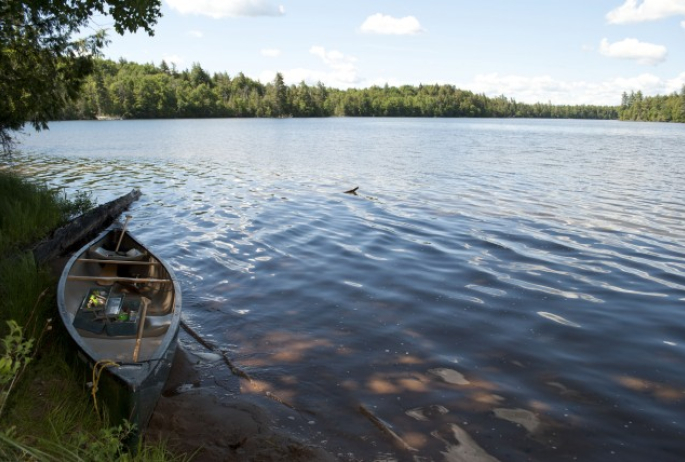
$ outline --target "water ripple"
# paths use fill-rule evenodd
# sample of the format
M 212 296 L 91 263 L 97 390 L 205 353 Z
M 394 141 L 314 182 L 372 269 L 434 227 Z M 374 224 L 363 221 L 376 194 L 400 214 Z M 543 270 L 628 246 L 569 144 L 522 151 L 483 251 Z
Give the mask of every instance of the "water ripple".
M 458 458 L 473 450 L 487 460 L 604 460 L 678 460 L 685 451 L 685 383 L 681 372 L 685 357 L 685 157 L 685 135 L 678 125 L 603 122 L 496 120 L 337 119 L 260 121 L 129 121 L 119 124 L 55 123 L 50 132 L 30 136 L 17 163 L 25 173 L 69 191 L 92 190 L 96 201 L 105 202 L 138 186 L 145 196 L 133 206 L 132 231 L 172 264 L 183 283 L 186 316 L 194 328 L 223 347 L 277 396 L 288 396 L 300 409 L 318 409 L 317 429 L 334 453 L 351 452 L 368 461 L 396 451 L 381 435 L 372 434 L 357 410 L 361 401 L 418 450 L 417 460 L 441 460 L 446 450 Z M 208 363 L 217 382 L 228 378 L 220 363 Z M 360 185 L 357 197 L 341 193 Z

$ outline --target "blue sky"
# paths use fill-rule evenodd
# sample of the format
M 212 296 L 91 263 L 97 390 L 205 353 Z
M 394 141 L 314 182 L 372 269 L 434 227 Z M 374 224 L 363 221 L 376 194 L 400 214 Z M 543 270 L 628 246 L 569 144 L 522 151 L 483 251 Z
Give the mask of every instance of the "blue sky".
M 163 0 L 162 13 L 153 38 L 143 33 L 120 36 L 110 32 L 111 43 L 105 51 L 107 58 L 159 64 L 163 59 L 183 70 L 198 62 L 208 72 L 226 72 L 233 77 L 239 72 L 266 83 L 281 71 L 287 84 L 323 82 L 327 87 L 343 88 L 385 85 L 452 84 L 460 88 L 491 96 L 504 95 L 522 102 L 549 102 L 556 104 L 620 104 L 621 93 L 640 90 L 646 95 L 667 94 L 680 90 L 685 83 L 685 0 L 422 0 L 343 1 L 285 0 Z M 98 25 L 107 27 L 105 18 Z

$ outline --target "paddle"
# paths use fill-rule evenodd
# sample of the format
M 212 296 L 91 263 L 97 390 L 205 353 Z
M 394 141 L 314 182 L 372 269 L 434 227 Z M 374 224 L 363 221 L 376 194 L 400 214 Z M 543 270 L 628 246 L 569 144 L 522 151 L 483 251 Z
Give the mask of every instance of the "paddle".
M 144 329 L 145 322 L 147 309 L 149 301 L 144 298 L 141 298 L 142 302 L 142 310 L 141 317 L 139 321 L 138 332 L 137 331 L 136 341 L 133 353 L 133 362 L 138 362 L 138 358 L 140 350 L 141 342 Z
M 106 286 L 113 284 L 112 277 L 116 276 L 117 272 L 115 265 L 108 262 L 102 267 L 101 274 L 104 278 L 99 278 L 96 280 L 98 285 Z M 127 214 L 125 222 L 122 228 L 121 232 L 115 251 L 116 254 L 118 254 L 125 233 L 129 222 L 132 218 L 132 216 Z
M 119 240 L 115 250 L 116 253 L 118 253 L 125 233 L 129 222 L 132 218 L 132 216 L 127 214 L 125 222 L 123 226 Z

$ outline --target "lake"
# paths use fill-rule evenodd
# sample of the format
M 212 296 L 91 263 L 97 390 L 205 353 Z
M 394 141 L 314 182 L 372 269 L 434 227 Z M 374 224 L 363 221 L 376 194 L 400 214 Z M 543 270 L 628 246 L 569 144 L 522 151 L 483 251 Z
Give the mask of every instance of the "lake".
M 140 187 L 144 195 L 132 208 L 131 231 L 173 266 L 184 290 L 184 316 L 189 325 L 224 351 L 236 365 L 260 383 L 260 391 L 240 384 L 223 362 L 209 354 L 196 365 L 203 377 L 201 385 L 222 400 L 241 392 L 270 403 L 277 425 L 346 460 L 550 461 L 683 461 L 685 455 L 685 125 L 605 121 L 454 119 L 333 119 L 116 121 L 52 123 L 48 132 L 27 133 L 15 162 L 26 172 L 68 192 L 91 191 L 96 202 L 105 202 Z M 182 344 L 199 355 L 205 350 L 185 335 Z M 402 441 L 385 434 L 369 415 L 376 417 Z M 293 408 L 265 398 L 264 389 Z M 343 193 L 358 186 L 357 195 Z

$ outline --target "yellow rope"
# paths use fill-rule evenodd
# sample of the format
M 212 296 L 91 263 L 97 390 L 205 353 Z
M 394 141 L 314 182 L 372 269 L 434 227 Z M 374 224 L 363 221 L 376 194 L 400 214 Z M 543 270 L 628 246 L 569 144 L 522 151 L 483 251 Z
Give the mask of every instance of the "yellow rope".
M 98 416 L 100 416 L 98 407 L 96 394 L 98 390 L 98 385 L 102 372 L 105 368 L 114 366 L 119 367 L 119 364 L 111 360 L 106 359 L 96 362 L 93 368 L 92 383 L 92 388 L 91 392 L 93 399 L 95 409 Z

